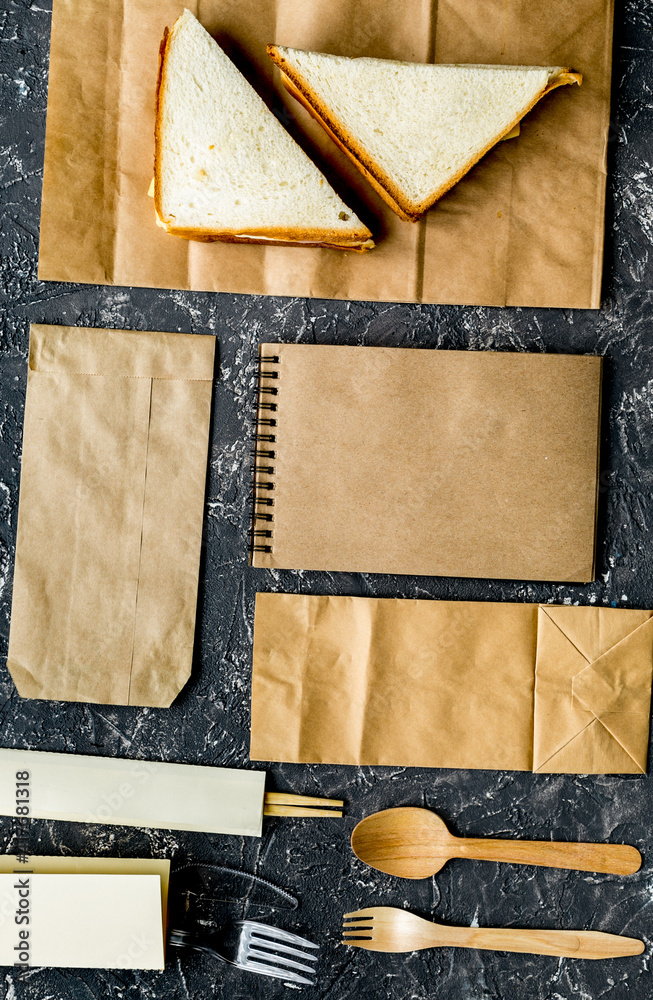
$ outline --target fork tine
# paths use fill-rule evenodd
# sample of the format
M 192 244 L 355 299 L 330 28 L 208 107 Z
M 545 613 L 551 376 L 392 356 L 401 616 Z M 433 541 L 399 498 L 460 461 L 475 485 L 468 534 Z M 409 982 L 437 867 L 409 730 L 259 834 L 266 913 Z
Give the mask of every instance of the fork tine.
M 254 921 L 248 920 L 239 922 L 239 926 L 246 927 L 256 933 L 261 937 L 266 937 L 272 940 L 285 942 L 289 944 L 294 944 L 313 949 L 319 949 L 319 945 L 297 935 L 272 926 Z
M 342 939 L 341 943 L 351 947 L 374 951 L 383 950 L 378 948 L 370 937 L 365 938 L 360 938 Z
M 271 955 L 279 952 L 300 957 L 307 961 L 315 963 L 319 960 L 317 954 L 307 952 L 285 944 L 281 942 L 253 935 L 251 939 L 253 945 L 270 951 Z
M 371 941 L 374 927 L 374 914 L 369 908 L 349 913 L 343 915 L 342 937 L 342 943 L 351 945 L 355 947 L 361 947 L 368 948 Z
M 315 974 L 315 968 L 293 960 L 282 955 L 279 955 L 265 951 L 262 951 L 255 947 L 251 947 L 248 952 L 248 956 L 263 962 L 269 962 L 276 966 L 287 968 L 292 968 L 311 974 Z
M 287 956 L 294 955 L 306 962 L 316 963 L 319 946 L 298 935 L 255 921 L 245 920 L 238 923 L 241 930 L 239 953 L 241 967 L 266 975 L 292 982 L 302 983 L 310 985 L 314 984 L 314 978 L 307 978 L 299 973 L 305 973 L 309 977 L 315 977 L 315 966 L 304 964 Z
M 314 985 L 314 979 L 310 979 L 290 970 L 284 970 L 279 967 L 275 967 L 262 963 L 254 961 L 237 963 L 239 968 L 274 978 L 281 979 L 287 982 L 292 982 L 310 985 Z

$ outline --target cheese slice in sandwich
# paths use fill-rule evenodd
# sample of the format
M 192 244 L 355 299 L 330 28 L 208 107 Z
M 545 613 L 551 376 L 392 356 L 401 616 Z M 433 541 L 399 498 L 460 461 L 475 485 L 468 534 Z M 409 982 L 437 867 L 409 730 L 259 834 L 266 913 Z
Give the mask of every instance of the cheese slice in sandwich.
M 372 234 L 331 187 L 323 175 L 283 127 L 227 55 L 187 9 L 165 32 L 161 48 L 155 134 L 154 197 L 159 224 L 170 233 L 192 240 L 284 244 L 363 250 L 373 247 Z
M 454 185 L 499 141 L 506 137 L 543 96 L 560 85 L 582 82 L 582 76 L 562 67 L 419 64 L 372 58 L 351 58 L 270 45 L 267 52 L 280 69 L 285 87 L 311 113 L 400 217 L 415 222 Z

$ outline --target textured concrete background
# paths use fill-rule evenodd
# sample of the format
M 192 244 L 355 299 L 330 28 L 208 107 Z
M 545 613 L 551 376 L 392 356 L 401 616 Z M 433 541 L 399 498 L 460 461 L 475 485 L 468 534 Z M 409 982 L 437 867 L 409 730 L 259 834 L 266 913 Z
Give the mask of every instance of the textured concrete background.
M 617 0 L 604 305 L 599 313 L 339 303 L 40 283 L 36 277 L 45 121 L 51 0 L 0 0 L 0 372 L 0 743 L 5 746 L 247 767 L 253 603 L 256 589 L 454 599 L 548 601 L 653 608 L 653 567 L 647 533 L 653 514 L 653 338 L 648 327 L 653 317 L 653 13 L 649 0 Z M 405 1000 L 437 996 L 442 1000 L 565 1000 L 610 997 L 646 1000 L 653 994 L 650 966 L 653 943 L 653 777 L 583 777 L 464 771 L 270 766 L 272 788 L 344 797 L 349 801 L 346 821 L 267 821 L 262 841 L 34 821 L 29 837 L 32 853 L 167 856 L 179 863 L 195 858 L 242 866 L 283 884 L 301 897 L 301 909 L 274 918 L 324 944 L 317 987 L 305 995 L 336 1000 L 389 997 Z M 438 579 L 255 571 L 246 567 L 250 499 L 250 441 L 257 342 L 276 339 L 288 341 L 604 354 L 607 361 L 597 582 L 585 587 Z M 30 321 L 205 333 L 213 331 L 219 340 L 220 368 L 216 384 L 195 670 L 192 679 L 170 711 L 20 701 L 6 670 L 29 328 Z M 348 838 L 355 821 L 377 809 L 403 803 L 436 807 L 459 835 L 625 841 L 637 845 L 645 855 L 641 873 L 626 879 L 467 862 L 452 862 L 433 880 L 405 884 L 368 870 L 351 855 Z M 404 906 L 451 923 L 599 929 L 642 937 L 648 945 L 644 956 L 609 962 L 588 962 L 443 949 L 403 957 L 348 950 L 337 943 L 341 914 L 358 906 L 384 903 Z M 0 969 L 0 998 L 171 998 L 283 996 L 285 986 L 219 966 L 204 956 L 170 952 L 165 974 L 33 971 L 22 981 Z M 17 832 L 11 819 L 1 819 L 0 850 L 14 850 Z

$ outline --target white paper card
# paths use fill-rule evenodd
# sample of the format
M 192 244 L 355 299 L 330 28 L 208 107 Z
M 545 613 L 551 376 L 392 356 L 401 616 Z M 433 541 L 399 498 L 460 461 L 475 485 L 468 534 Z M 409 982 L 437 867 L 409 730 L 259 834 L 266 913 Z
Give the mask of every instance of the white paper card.
M 161 880 L 159 875 L 33 874 L 19 872 L 11 874 L 0 874 L 0 964 L 26 967 L 49 967 L 115 969 L 164 969 L 164 945 L 161 915 Z

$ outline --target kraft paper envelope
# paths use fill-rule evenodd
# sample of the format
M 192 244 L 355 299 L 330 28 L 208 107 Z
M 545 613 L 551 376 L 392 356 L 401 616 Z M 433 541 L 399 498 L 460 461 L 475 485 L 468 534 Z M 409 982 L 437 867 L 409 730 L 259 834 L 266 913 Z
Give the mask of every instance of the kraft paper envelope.
M 252 564 L 258 567 L 538 580 L 590 581 L 595 576 L 595 539 L 601 399 L 602 357 L 585 356 L 267 343 L 261 345 L 255 479 L 255 520 L 252 533 Z
M 653 612 L 611 608 L 259 594 L 256 601 L 252 703 L 251 757 L 255 760 L 367 765 L 501 769 L 561 773 L 646 773 L 653 660 Z
M 39 818 L 76 822 L 135 826 L 261 837 L 263 819 L 265 772 L 183 764 L 0 748 L 0 815 L 16 815 L 15 774 L 19 771 L 29 771 L 30 793 L 30 815 Z
M 197 595 L 215 345 L 215 337 L 33 325 L 31 333 L 8 667 L 22 697 L 161 707 L 169 706 L 190 676 Z
M 126 969 L 164 969 L 164 937 L 161 916 L 161 877 L 157 874 L 28 873 L 23 871 L 16 873 L 0 873 L 0 911 L 5 919 L 0 919 L 0 964 L 36 967 Z M 16 916 L 28 915 L 18 923 Z
M 40 279 L 331 298 L 472 304 L 596 308 L 600 306 L 611 73 L 613 0 L 402 0 L 201 0 L 54 0 L 53 12 L 39 271 Z M 189 243 L 157 229 L 152 201 L 147 196 L 153 169 L 154 104 L 160 40 L 186 5 L 226 49 L 349 204 L 372 229 L 378 247 L 367 254 L 285 247 Z M 349 56 L 368 56 L 420 62 L 565 65 L 583 74 L 583 87 L 567 87 L 548 96 L 523 121 L 520 136 L 495 148 L 418 225 L 400 221 L 311 117 L 285 92 L 264 48 L 269 42 Z

